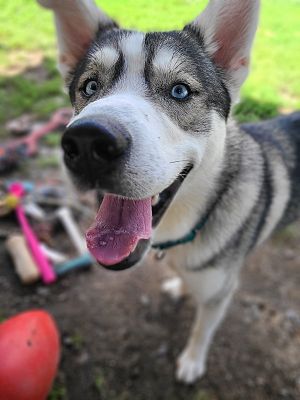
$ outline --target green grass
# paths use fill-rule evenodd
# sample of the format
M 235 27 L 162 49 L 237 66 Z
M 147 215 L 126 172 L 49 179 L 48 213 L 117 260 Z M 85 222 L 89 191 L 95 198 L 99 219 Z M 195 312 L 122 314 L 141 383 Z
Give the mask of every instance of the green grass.
M 24 112 L 32 112 L 42 117 L 68 101 L 61 93 L 61 82 L 55 70 L 55 35 L 51 13 L 40 8 L 34 0 L 11 0 L 2 3 L 0 12 L 0 123 Z M 242 91 L 242 101 L 237 110 L 239 120 L 253 120 L 270 117 L 281 111 L 290 111 L 300 108 L 300 24 L 299 20 L 300 10 L 300 0 L 263 0 L 260 23 L 255 43 L 252 61 L 252 71 Z M 207 2 L 203 0 L 103 0 L 97 1 L 105 11 L 126 28 L 134 28 L 148 31 L 178 29 L 195 17 Z M 45 61 L 44 66 L 48 74 L 46 78 L 38 81 L 29 76 L 24 76 L 20 72 L 24 66 L 37 64 L 42 57 Z
M 201 390 L 196 393 L 195 394 L 191 399 L 192 400 L 215 400 L 215 396 L 214 396 L 206 391 L 207 390 Z
M 61 90 L 62 86 L 61 80 L 56 70 L 55 61 L 52 59 L 45 59 L 43 63 L 44 79 L 36 79 L 34 75 L 24 74 L 12 76 L 0 76 L 0 123 L 4 121 L 18 116 L 25 112 L 29 112 L 37 115 L 41 117 L 45 117 L 58 108 L 69 104 L 67 97 Z M 1 130 L 0 135 L 1 138 Z
M 98 394 L 104 396 L 105 393 L 107 393 L 107 383 L 105 377 L 105 373 L 104 375 L 103 371 L 99 370 L 94 380 L 94 385 Z
M 109 386 L 108 382 L 106 378 L 106 372 L 103 370 L 97 370 L 94 380 L 94 387 L 96 391 L 99 396 L 99 399 L 112 400 L 131 400 L 132 396 L 129 391 L 125 388 L 120 392 L 116 392 L 115 388 Z
M 65 386 L 58 384 L 55 383 L 53 388 L 50 394 L 49 395 L 47 400 L 66 400 L 67 398 L 67 391 Z

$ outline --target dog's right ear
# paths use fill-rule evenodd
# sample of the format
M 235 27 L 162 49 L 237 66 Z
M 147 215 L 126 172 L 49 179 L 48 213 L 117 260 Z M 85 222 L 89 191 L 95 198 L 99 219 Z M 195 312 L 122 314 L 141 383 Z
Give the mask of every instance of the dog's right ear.
M 69 74 L 74 68 L 84 55 L 95 37 L 98 31 L 118 27 L 113 20 L 112 20 L 97 7 L 93 0 L 37 0 L 42 6 L 50 9 L 54 12 L 57 35 L 59 56 L 58 61 L 59 70 L 66 82 Z

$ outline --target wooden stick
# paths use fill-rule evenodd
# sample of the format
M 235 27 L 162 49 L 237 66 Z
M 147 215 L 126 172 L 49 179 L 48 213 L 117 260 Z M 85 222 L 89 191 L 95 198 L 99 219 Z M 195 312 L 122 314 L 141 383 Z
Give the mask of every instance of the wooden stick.
M 25 284 L 30 284 L 35 282 L 40 279 L 40 274 L 38 268 L 35 263 L 33 259 L 27 246 L 26 241 L 23 235 L 17 235 L 17 234 L 9 237 L 6 241 L 6 247 L 14 262 L 15 270 L 21 281 Z

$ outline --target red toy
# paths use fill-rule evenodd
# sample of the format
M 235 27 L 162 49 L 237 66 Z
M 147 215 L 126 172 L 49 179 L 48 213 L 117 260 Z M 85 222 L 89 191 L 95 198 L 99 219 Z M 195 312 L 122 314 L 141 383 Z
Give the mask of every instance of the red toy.
M 60 355 L 60 347 L 59 334 L 55 323 L 51 316 L 46 312 L 41 310 L 34 310 L 32 311 L 24 312 L 3 322 L 0 326 L 0 400 L 45 400 L 50 391 L 57 371 Z
M 0 146 L 0 172 L 4 172 L 17 164 L 21 159 L 35 155 L 38 151 L 38 142 L 40 138 L 41 138 L 50 132 L 61 127 L 65 127 L 68 123 L 72 115 L 71 109 L 67 108 L 62 108 L 55 112 L 52 116 L 49 122 L 45 123 L 39 128 L 33 131 L 28 135 L 24 137 L 17 139 L 12 140 L 8 142 L 4 145 Z

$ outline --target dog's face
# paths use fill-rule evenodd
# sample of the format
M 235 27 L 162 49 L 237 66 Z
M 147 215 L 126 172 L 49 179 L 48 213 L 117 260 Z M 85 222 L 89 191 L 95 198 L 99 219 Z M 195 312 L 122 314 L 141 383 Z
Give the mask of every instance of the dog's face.
M 99 35 L 80 64 L 76 68 L 70 84 L 70 95 L 75 111 L 75 115 L 63 140 L 63 147 L 65 151 L 65 162 L 76 184 L 83 188 L 92 188 L 134 199 L 142 199 L 158 195 L 192 167 L 198 167 L 205 152 L 206 142 L 216 117 L 224 123 L 228 115 L 230 104 L 230 98 L 221 76 L 203 49 L 188 30 L 181 32 L 145 34 L 120 30 L 110 30 Z M 108 145 L 112 147 L 110 155 L 106 154 Z M 91 146 L 86 150 L 80 148 L 85 146 Z
M 87 234 L 88 247 L 101 264 L 116 269 L 122 269 L 137 263 L 150 247 L 153 233 L 174 201 L 184 189 L 187 181 L 201 169 L 206 155 L 223 152 L 226 121 L 229 115 L 231 102 L 235 100 L 238 88 L 246 77 L 250 44 L 255 30 L 258 5 L 256 1 L 246 0 L 241 7 L 237 0 L 212 1 L 202 15 L 184 30 L 164 33 L 142 33 L 120 29 L 96 8 L 92 1 L 68 0 L 62 5 L 57 1 L 40 0 L 45 5 L 54 9 L 58 31 L 61 70 L 66 80 L 74 110 L 74 115 L 62 139 L 65 164 L 75 185 L 82 190 L 97 189 L 104 197 L 95 222 Z M 237 27 L 229 26 L 234 21 Z

